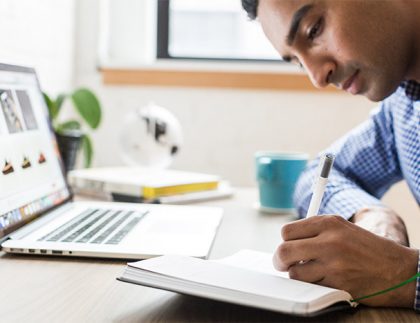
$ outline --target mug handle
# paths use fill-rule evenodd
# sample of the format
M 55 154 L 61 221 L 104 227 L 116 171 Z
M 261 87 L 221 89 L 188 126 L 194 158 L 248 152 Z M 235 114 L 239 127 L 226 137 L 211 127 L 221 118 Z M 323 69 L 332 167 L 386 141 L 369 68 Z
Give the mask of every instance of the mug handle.
M 273 181 L 272 161 L 270 158 L 266 157 L 261 157 L 263 158 L 258 159 L 258 176 L 257 180 L 269 181 Z

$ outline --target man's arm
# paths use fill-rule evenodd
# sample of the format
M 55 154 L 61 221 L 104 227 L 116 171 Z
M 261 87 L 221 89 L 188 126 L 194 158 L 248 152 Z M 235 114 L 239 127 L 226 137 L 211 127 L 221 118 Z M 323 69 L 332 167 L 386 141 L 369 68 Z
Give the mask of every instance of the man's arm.
M 365 207 L 384 206 L 380 200 L 392 185 L 402 179 L 402 175 L 396 150 L 393 132 L 393 119 L 391 111 L 391 103 L 384 102 L 375 112 L 370 119 L 365 122 L 328 148 L 327 152 L 336 155 L 334 164 L 320 209 L 320 214 L 338 214 L 349 220 L 357 212 Z M 295 192 L 295 204 L 301 217 L 305 217 L 311 198 L 313 181 L 316 177 L 316 173 L 319 162 L 319 158 L 310 163 L 298 182 Z
M 336 155 L 336 159 L 321 207 L 320 214 L 339 214 L 339 216 L 321 216 L 298 221 L 284 226 L 282 234 L 284 242 L 278 248 L 274 256 L 274 265 L 280 270 L 287 270 L 292 278 L 347 290 L 356 298 L 391 287 L 417 274 L 418 258 L 418 250 L 408 248 L 407 232 L 403 222 L 396 213 L 382 205 L 380 199 L 391 186 L 402 178 L 399 162 L 394 143 L 392 119 L 389 107 L 385 102 L 370 119 L 335 144 L 327 151 Z M 412 307 L 415 299 L 416 282 L 407 285 L 387 294 L 363 300 L 364 304 L 380 306 L 397 306 Z M 295 202 L 302 217 L 306 214 L 312 192 L 311 188 L 318 162 L 314 161 L 299 181 L 295 195 Z
M 393 134 L 393 119 L 391 111 L 392 102 L 385 101 L 367 121 L 330 147 L 327 151 L 337 155 L 334 165 L 320 210 L 320 214 L 337 214 L 379 235 L 393 239 L 404 245 L 408 245 L 406 229 L 402 221 L 396 213 L 383 205 L 380 199 L 392 185 L 402 179 L 402 173 L 400 167 Z M 306 214 L 312 192 L 311 187 L 319 161 L 315 160 L 309 166 L 299 181 L 295 193 L 295 203 L 298 207 L 299 214 L 302 218 Z

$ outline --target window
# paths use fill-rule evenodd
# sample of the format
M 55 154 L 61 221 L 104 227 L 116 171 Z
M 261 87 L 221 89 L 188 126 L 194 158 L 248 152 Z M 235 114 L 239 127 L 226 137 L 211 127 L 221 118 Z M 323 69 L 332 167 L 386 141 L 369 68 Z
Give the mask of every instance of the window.
M 235 60 L 270 61 L 280 61 L 279 55 L 265 37 L 261 28 L 257 22 L 250 22 L 241 6 L 241 0 L 158 0 L 157 58 L 194 59 Z
M 285 63 L 266 38 L 258 22 L 250 22 L 239 0 L 100 0 L 101 11 L 100 24 L 101 34 L 98 51 L 104 84 L 204 87 L 297 90 L 314 90 L 309 80 L 298 67 Z

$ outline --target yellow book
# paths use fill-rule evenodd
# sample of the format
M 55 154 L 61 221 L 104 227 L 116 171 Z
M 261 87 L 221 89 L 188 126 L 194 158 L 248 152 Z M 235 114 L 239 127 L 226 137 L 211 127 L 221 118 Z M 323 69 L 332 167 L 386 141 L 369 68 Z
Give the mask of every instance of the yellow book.
M 214 190 L 218 188 L 218 181 L 214 182 L 206 182 L 196 183 L 182 184 L 173 186 L 153 187 L 143 187 L 143 197 L 147 199 L 152 199 L 164 196 L 176 195 L 209 190 Z
M 123 194 L 148 199 L 155 199 L 160 197 L 177 195 L 218 189 L 220 180 L 219 176 L 200 173 L 175 170 L 146 168 L 142 167 L 107 167 L 105 168 L 96 168 L 76 170 L 69 173 L 69 183 L 75 190 L 89 191 L 97 193 L 102 193 Z

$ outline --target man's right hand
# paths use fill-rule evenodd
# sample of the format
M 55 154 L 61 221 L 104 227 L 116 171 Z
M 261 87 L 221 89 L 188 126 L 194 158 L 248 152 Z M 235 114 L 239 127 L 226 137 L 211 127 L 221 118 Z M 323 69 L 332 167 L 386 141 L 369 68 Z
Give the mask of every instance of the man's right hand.
M 318 284 L 348 291 L 355 299 L 393 286 L 417 274 L 418 250 L 408 248 L 387 238 L 381 237 L 345 220 L 339 216 L 329 215 L 323 215 L 301 220 L 287 224 L 282 229 L 283 242 L 277 249 L 273 258 L 274 266 L 281 271 L 289 271 L 290 278 Z M 374 306 L 387 306 L 412 307 L 415 296 L 415 281 L 394 291 L 361 301 L 364 304 Z

